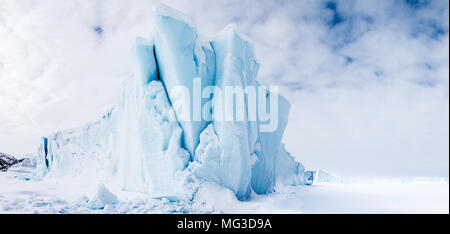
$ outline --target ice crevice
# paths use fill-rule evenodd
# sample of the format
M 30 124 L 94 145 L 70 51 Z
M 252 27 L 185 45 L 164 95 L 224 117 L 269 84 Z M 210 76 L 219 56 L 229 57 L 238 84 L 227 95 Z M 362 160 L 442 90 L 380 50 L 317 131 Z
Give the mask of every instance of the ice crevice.
M 172 200 L 191 199 L 202 182 L 214 183 L 229 189 L 241 200 L 247 199 L 252 191 L 259 194 L 274 192 L 277 182 L 287 185 L 306 185 L 311 183 L 311 179 L 306 177 L 304 167 L 285 150 L 282 143 L 283 133 L 287 125 L 290 106 L 288 100 L 276 93 L 265 90 L 267 103 L 273 98 L 278 101 L 278 119 L 275 130 L 270 132 L 261 131 L 264 121 L 250 120 L 248 111 L 251 107 L 247 99 L 244 103 L 245 111 L 243 121 L 224 121 L 219 118 L 222 113 L 220 96 L 213 94 L 206 97 L 194 98 L 194 79 L 198 77 L 202 88 L 210 86 L 222 89 L 226 86 L 259 86 L 256 79 L 260 64 L 255 59 L 253 46 L 245 36 L 237 31 L 235 26 L 228 26 L 212 40 L 207 40 L 199 34 L 187 16 L 180 12 L 162 4 L 153 10 L 153 36 L 149 39 L 137 38 L 135 47 L 136 55 L 136 68 L 134 74 L 126 81 L 119 103 L 100 120 L 78 129 L 63 131 L 42 138 L 38 154 L 36 178 L 80 178 L 100 191 L 100 200 L 115 201 L 120 198 L 118 190 L 144 193 L 156 198 L 164 197 Z M 181 101 L 192 106 L 210 104 L 210 112 L 202 113 L 175 105 Z M 189 100 L 182 93 L 172 92 L 180 86 L 187 87 Z M 91 203 L 95 207 L 101 207 L 103 203 Z M 269 107 L 257 106 L 257 109 Z

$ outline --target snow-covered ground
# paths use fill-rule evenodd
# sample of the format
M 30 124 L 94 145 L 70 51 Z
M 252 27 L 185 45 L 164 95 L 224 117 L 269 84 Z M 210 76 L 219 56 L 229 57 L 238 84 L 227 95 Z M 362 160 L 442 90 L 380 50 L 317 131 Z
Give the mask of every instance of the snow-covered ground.
M 88 202 L 88 198 L 98 188 L 75 186 L 78 181 L 46 179 L 41 181 L 32 180 L 32 172 L 35 168 L 25 165 L 19 164 L 0 174 L 0 213 L 449 213 L 449 184 L 445 181 L 400 181 L 366 182 L 331 184 L 320 184 L 309 186 L 282 187 L 277 188 L 277 192 L 267 195 L 257 195 L 253 193 L 248 201 L 242 202 L 237 200 L 232 192 L 216 185 L 210 184 L 202 185 L 192 201 L 171 202 L 166 199 L 153 199 L 139 193 L 122 192 L 120 197 L 125 199 L 106 205 L 101 209 L 92 209 Z

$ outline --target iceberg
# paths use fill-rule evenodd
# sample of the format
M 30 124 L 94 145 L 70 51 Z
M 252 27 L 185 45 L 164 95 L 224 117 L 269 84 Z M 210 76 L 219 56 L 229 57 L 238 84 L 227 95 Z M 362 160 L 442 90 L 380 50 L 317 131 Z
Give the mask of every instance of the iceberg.
M 319 169 L 321 170 L 312 171 L 313 175 L 313 178 L 314 184 L 324 184 L 328 183 L 335 184 L 344 184 L 349 182 L 347 181 L 346 180 L 346 179 L 334 174 L 324 170 Z
M 113 191 L 116 187 L 123 191 L 144 193 L 156 198 L 166 198 L 170 200 L 192 199 L 202 182 L 213 183 L 231 190 L 239 200 L 246 200 L 251 193 L 265 194 L 274 191 L 277 182 L 287 185 L 307 185 L 312 183 L 312 178 L 300 163 L 285 150 L 282 142 L 283 134 L 287 126 L 290 107 L 289 101 L 272 89 L 260 85 L 257 81 L 259 64 L 255 58 L 253 44 L 232 25 L 228 26 L 210 42 L 199 34 L 186 15 L 161 4 L 153 12 L 154 35 L 149 39 L 137 38 L 135 47 L 137 66 L 132 76 L 126 81 L 119 101 L 102 119 L 78 129 L 62 131 L 42 138 L 38 152 L 36 176 L 40 178 L 77 178 L 99 189 L 92 200 L 91 205 L 95 209 L 118 201 L 120 194 Z M 231 103 L 226 97 L 231 88 Z

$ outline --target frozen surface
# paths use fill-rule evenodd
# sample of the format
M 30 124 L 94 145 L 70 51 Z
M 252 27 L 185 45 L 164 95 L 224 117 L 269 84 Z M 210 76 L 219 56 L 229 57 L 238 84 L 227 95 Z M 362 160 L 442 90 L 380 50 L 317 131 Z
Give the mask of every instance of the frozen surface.
M 373 182 L 365 182 L 342 184 L 330 184 L 306 186 L 285 186 L 277 187 L 277 191 L 268 195 L 257 195 L 252 193 L 249 200 L 244 202 L 237 200 L 232 191 L 216 184 L 210 183 L 202 184 L 192 201 L 170 201 L 164 198 L 160 199 L 153 199 L 143 193 L 125 192 L 113 187 L 106 187 L 107 191 L 98 186 L 87 186 L 74 180 L 65 180 L 51 179 L 39 181 L 29 179 L 34 168 L 17 164 L 5 172 L 0 173 L 0 213 L 449 213 L 449 187 L 448 182 L 423 179 L 419 181 L 412 180 L 404 180 Z M 90 199 L 91 194 L 97 195 Z M 96 208 L 91 208 L 94 203 Z

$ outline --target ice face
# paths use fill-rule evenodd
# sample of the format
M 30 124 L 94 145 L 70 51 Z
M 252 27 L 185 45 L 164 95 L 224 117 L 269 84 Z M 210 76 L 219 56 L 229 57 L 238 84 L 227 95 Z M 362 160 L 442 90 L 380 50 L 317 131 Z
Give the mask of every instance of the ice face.
M 42 138 L 42 142 L 38 152 L 37 166 L 39 175 L 44 175 L 48 172 L 51 176 L 58 177 L 74 175 L 78 174 L 82 172 L 88 174 L 97 175 L 96 170 L 105 166 L 104 162 L 109 161 L 109 154 L 111 147 L 110 137 L 112 136 L 112 122 L 111 115 L 107 114 L 100 120 L 96 122 L 79 129 L 58 132 L 51 136 Z
M 154 39 L 146 40 L 140 38 L 136 39 L 136 50 L 137 66 L 134 75 L 125 83 L 123 93 L 117 105 L 100 120 L 79 129 L 59 132 L 43 138 L 38 154 L 37 176 L 79 178 L 86 183 L 100 183 L 100 204 L 95 203 L 92 207 L 101 207 L 104 200 L 108 203 L 110 199 L 103 199 L 103 194 L 112 197 L 105 187 L 147 193 L 154 197 L 165 197 L 171 200 L 192 198 L 196 186 L 204 181 L 213 182 L 230 190 L 241 200 L 248 198 L 252 190 L 260 195 L 274 190 L 277 179 L 286 185 L 310 184 L 312 179 L 305 172 L 304 167 L 286 152 L 281 142 L 288 120 L 290 105 L 286 99 L 271 89 L 255 89 L 266 103 L 253 102 L 247 92 L 242 102 L 232 102 L 232 108 L 242 106 L 242 119 L 224 120 L 227 111 L 218 90 L 224 93 L 227 87 L 255 88 L 260 86 L 256 79 L 259 65 L 255 58 L 252 44 L 232 26 L 228 26 L 211 42 L 200 38 L 196 30 L 183 14 L 164 6 L 154 10 Z M 267 120 L 251 117 L 252 110 L 266 112 L 273 107 L 277 115 L 271 131 L 267 131 Z M 204 95 L 201 89 L 210 86 L 214 94 Z M 182 93 L 172 92 L 180 87 L 189 93 L 185 97 Z M 204 113 L 203 104 L 209 104 L 211 108 Z M 232 116 L 237 118 L 238 114 L 233 111 Z M 274 99 L 277 105 L 271 106 Z M 180 103 L 188 104 L 183 107 Z
M 182 13 L 172 10 L 164 6 L 158 6 L 154 11 L 155 49 L 160 76 L 168 93 L 169 99 L 174 106 L 178 103 L 188 102 L 180 108 L 174 108 L 177 117 L 183 129 L 183 142 L 185 147 L 190 153 L 193 156 L 198 143 L 201 131 L 207 126 L 208 122 L 201 117 L 201 112 L 192 110 L 201 109 L 202 103 L 201 97 L 194 96 L 197 92 L 193 92 L 194 84 L 194 78 L 201 78 L 201 86 L 204 87 L 214 85 L 215 62 L 214 53 L 209 43 L 203 43 L 199 41 L 197 31 L 190 24 Z M 178 92 L 179 88 L 188 93 Z M 196 101 L 200 99 L 200 104 Z
M 252 175 L 252 164 L 251 157 L 253 149 L 258 137 L 257 123 L 248 121 L 245 114 L 243 121 L 226 121 L 222 115 L 225 111 L 222 104 L 222 96 L 215 95 L 212 101 L 213 105 L 213 121 L 203 133 L 200 137 L 200 144 L 196 151 L 194 159 L 199 163 L 198 168 L 194 171 L 197 176 L 222 185 L 232 190 L 240 200 L 246 199 L 250 193 L 250 182 Z M 211 43 L 216 56 L 216 88 L 223 90 L 225 86 L 236 87 L 244 87 L 247 85 L 253 85 L 256 74 L 256 62 L 253 57 L 253 49 L 251 45 L 240 37 L 232 27 L 228 27 Z M 247 107 L 247 103 L 243 103 Z
M 245 140 L 246 135 L 235 135 L 235 133 L 240 134 L 243 132 L 239 125 L 227 124 L 210 124 L 202 133 L 200 137 L 200 143 L 196 151 L 196 160 L 191 166 L 194 175 L 201 180 L 204 180 L 216 183 L 228 188 L 235 193 L 237 198 L 242 200 L 248 197 L 250 190 L 251 167 L 250 154 L 248 147 L 242 145 L 242 140 Z
M 277 171 L 283 171 L 288 169 L 281 167 L 277 168 L 277 159 L 279 159 L 279 152 L 283 134 L 287 125 L 290 107 L 289 103 L 283 96 L 278 96 L 278 121 L 276 130 L 272 132 L 260 132 L 260 138 L 261 150 L 256 153 L 258 159 L 252 169 L 252 179 L 251 181 L 253 190 L 257 193 L 262 194 L 270 192 L 274 189 L 276 179 Z M 272 95 L 276 95 L 278 94 L 267 93 L 267 99 L 269 100 Z M 266 103 L 270 103 L 268 100 Z M 270 108 L 268 105 L 266 108 Z
M 292 186 L 297 185 L 308 185 L 312 184 L 313 180 L 310 175 L 308 177 L 309 171 L 305 171 L 305 169 L 303 165 L 295 160 L 293 156 L 291 156 L 285 149 L 283 144 L 279 150 L 277 158 L 277 176 L 283 185 L 288 185 Z
M 198 172 L 202 178 L 208 178 L 214 182 L 223 184 L 234 192 L 239 199 L 245 199 L 249 194 L 251 188 L 257 193 L 263 194 L 273 191 L 276 179 L 277 157 L 283 134 L 287 124 L 290 105 L 285 98 L 264 90 L 264 92 L 259 94 L 270 100 L 273 95 L 277 95 L 278 104 L 278 119 L 275 131 L 269 132 L 261 131 L 259 119 L 252 120 L 247 111 L 244 115 L 244 121 L 225 121 L 219 119 L 225 110 L 218 110 L 224 106 L 217 100 L 218 96 L 213 97 L 213 121 L 204 134 L 200 138 L 200 143 L 195 155 L 195 160 L 200 163 Z M 216 86 L 223 90 L 224 86 L 240 87 L 244 88 L 252 86 L 260 86 L 256 81 L 256 77 L 259 66 L 254 57 L 253 47 L 232 25 L 226 27 L 211 43 L 216 55 Z M 245 110 L 249 110 L 255 103 L 251 103 L 249 99 L 245 99 Z M 266 101 L 267 106 L 257 106 L 254 108 L 269 108 L 270 101 Z
M 39 150 L 39 175 L 47 174 L 51 177 L 77 176 L 81 178 L 104 180 L 116 185 L 127 191 L 143 192 L 155 196 L 177 196 L 185 194 L 181 191 L 185 182 L 180 173 L 187 165 L 189 158 L 189 154 L 181 145 L 181 138 L 182 130 L 175 118 L 173 110 L 169 103 L 163 86 L 160 81 L 153 80 L 147 85 L 141 87 L 139 79 L 131 77 L 126 84 L 124 93 L 118 106 L 99 121 L 80 129 L 60 132 L 44 139 Z
M 136 38 L 136 52 L 137 60 L 139 64 L 139 69 L 137 69 L 138 75 L 141 79 L 142 85 L 145 85 L 158 78 L 156 63 L 154 52 L 154 45 L 153 41 L 147 41 L 143 38 Z
M 175 178 L 176 171 L 185 169 L 189 160 L 189 154 L 181 147 L 181 139 L 182 131 L 174 115 L 174 113 L 168 101 L 163 85 L 160 81 L 151 81 L 148 85 L 140 86 L 135 79 L 131 79 L 126 88 L 117 116 L 117 127 L 114 141 L 115 149 L 119 162 L 118 161 L 119 178 L 122 178 L 121 184 L 124 189 L 131 191 L 145 191 L 152 194 L 167 194 L 171 196 L 178 193 L 177 189 L 181 187 L 182 181 Z

